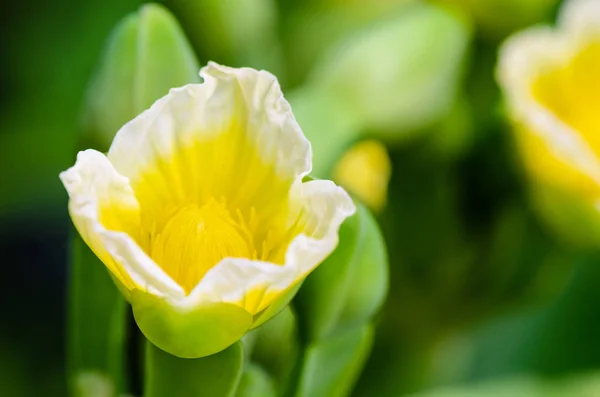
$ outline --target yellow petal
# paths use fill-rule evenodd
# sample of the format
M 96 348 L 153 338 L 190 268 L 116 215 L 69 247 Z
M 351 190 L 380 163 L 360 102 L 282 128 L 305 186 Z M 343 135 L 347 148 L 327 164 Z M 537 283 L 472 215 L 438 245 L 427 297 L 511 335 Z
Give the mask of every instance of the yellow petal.
M 150 289 L 160 293 L 165 293 L 175 296 L 182 295 L 183 291 L 159 269 L 145 253 L 138 243 L 139 238 L 139 206 L 127 179 L 117 173 L 105 155 L 92 149 L 78 153 L 76 165 L 59 175 L 69 195 L 69 211 L 76 228 L 86 243 L 107 267 L 123 291 L 128 291 L 134 288 Z

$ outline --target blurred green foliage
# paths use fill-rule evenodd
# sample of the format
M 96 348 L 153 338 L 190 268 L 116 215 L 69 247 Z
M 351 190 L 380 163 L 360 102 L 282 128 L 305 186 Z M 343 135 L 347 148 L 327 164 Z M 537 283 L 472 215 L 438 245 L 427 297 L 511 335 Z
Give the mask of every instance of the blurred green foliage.
M 377 310 L 386 285 L 384 274 L 364 278 L 361 266 L 378 266 L 379 260 L 365 254 L 350 262 L 354 268 L 337 270 L 323 266 L 306 283 L 293 305 L 245 341 L 253 361 L 240 367 L 238 396 L 270 396 L 284 391 L 309 396 L 344 394 L 353 387 L 350 374 L 359 370 L 371 343 L 374 349 L 353 394 L 361 396 L 395 396 L 422 390 L 418 396 L 593 396 L 600 392 L 596 373 L 600 368 L 600 301 L 598 255 L 567 245 L 548 233 L 536 215 L 516 158 L 493 76 L 498 43 L 517 28 L 553 20 L 558 0 L 321 1 L 265 0 L 171 0 L 163 3 L 177 17 L 201 64 L 211 60 L 232 65 L 265 68 L 278 75 L 300 123 L 314 147 L 316 177 L 328 177 L 339 156 L 356 140 L 374 136 L 389 145 L 393 166 L 387 208 L 377 219 L 390 253 L 389 295 L 380 314 Z M 63 313 L 49 303 L 49 295 L 61 301 L 65 258 L 68 225 L 65 198 L 56 174 L 72 164 L 78 139 L 97 127 L 109 134 L 161 92 L 141 93 L 138 105 L 110 100 L 116 75 L 134 78 L 140 90 L 163 76 L 160 70 L 176 64 L 171 53 L 145 72 L 105 64 L 95 75 L 108 32 L 126 15 L 137 10 L 142 1 L 58 1 L 49 6 L 22 3 L 2 14 L 4 31 L 0 105 L 0 234 L 9 278 L 18 281 L 1 292 L 7 315 L 0 328 L 0 382 L 9 396 L 65 395 L 64 357 L 51 344 L 62 347 Z M 309 291 L 330 271 L 347 280 L 331 282 L 331 297 L 316 297 Z M 172 76 L 194 80 L 196 60 L 188 57 Z M 370 298 L 358 313 L 347 309 L 348 300 Z M 290 391 L 286 379 L 301 374 L 296 390 Z M 140 374 L 133 378 L 131 391 L 139 394 Z M 99 105 L 92 115 L 82 107 L 97 100 Z M 94 75 L 97 97 L 85 88 Z M 334 382 L 313 383 L 315 375 Z M 348 228 L 349 239 L 362 238 Z M 142 354 L 134 348 L 127 356 Z M 183 44 L 173 39 L 172 48 Z

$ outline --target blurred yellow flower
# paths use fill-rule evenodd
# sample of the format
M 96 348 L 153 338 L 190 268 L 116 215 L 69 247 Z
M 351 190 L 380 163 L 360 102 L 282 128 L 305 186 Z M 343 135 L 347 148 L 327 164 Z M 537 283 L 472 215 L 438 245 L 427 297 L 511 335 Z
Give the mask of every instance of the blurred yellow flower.
M 567 2 L 561 11 L 557 28 L 533 27 L 515 35 L 507 40 L 500 52 L 497 74 L 499 82 L 504 92 L 510 114 L 515 126 L 516 140 L 521 156 L 534 184 L 533 193 L 540 200 L 539 204 L 550 210 L 553 223 L 565 224 L 567 211 L 554 205 L 560 194 L 561 202 L 579 200 L 588 209 L 572 213 L 600 215 L 600 112 L 600 14 L 600 0 L 572 0 Z
M 357 143 L 344 153 L 342 157 L 335 166 L 333 173 L 333 179 L 354 194 L 363 202 L 374 211 L 378 212 L 383 209 L 386 203 L 388 186 L 391 174 L 391 163 L 385 146 L 380 142 L 376 140 L 365 140 Z
M 302 181 L 311 169 L 311 148 L 295 120 L 275 77 L 266 72 L 246 68 L 234 69 L 211 63 L 200 71 L 205 83 L 176 88 L 118 131 L 107 155 L 91 150 L 80 152 L 75 165 L 60 176 L 69 194 L 69 209 L 73 222 L 85 241 L 106 266 L 119 288 L 131 303 L 136 322 L 149 340 L 167 352 L 182 357 L 198 357 L 216 353 L 237 341 L 246 331 L 263 323 L 287 303 L 303 279 L 334 250 L 338 242 L 338 230 L 344 219 L 354 213 L 355 207 L 345 191 L 330 181 Z

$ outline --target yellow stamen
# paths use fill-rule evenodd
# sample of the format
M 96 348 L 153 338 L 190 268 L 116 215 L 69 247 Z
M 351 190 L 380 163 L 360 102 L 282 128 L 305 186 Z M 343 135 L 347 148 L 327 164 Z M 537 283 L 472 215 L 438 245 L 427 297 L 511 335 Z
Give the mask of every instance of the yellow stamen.
M 180 208 L 167 222 L 162 231 L 155 235 L 151 242 L 151 258 L 188 293 L 193 289 L 207 272 L 225 257 L 251 258 L 256 255 L 251 236 L 243 219 L 234 220 L 225 205 L 209 199 L 209 202 L 200 207 L 194 204 Z

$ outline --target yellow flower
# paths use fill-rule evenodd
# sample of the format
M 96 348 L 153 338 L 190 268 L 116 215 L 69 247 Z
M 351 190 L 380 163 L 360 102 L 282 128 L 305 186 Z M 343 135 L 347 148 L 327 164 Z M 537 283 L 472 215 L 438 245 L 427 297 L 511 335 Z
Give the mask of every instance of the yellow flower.
M 107 267 L 116 284 L 131 304 L 137 324 L 148 339 L 163 350 L 181 357 L 199 357 L 216 353 L 237 341 L 246 331 L 263 323 L 288 303 L 302 280 L 333 251 L 338 242 L 338 230 L 343 220 L 356 211 L 346 191 L 329 181 L 302 181 L 311 169 L 311 147 L 294 118 L 275 77 L 266 72 L 246 68 L 234 69 L 211 63 L 200 72 L 205 82 L 174 89 L 118 131 L 107 155 L 91 150 L 80 152 L 75 165 L 60 175 L 70 197 L 69 210 L 74 224 L 85 241 Z
M 568 218 L 583 220 L 599 215 L 600 199 L 600 91 L 600 0 L 569 0 L 561 11 L 557 28 L 534 27 L 517 34 L 507 40 L 501 49 L 497 73 L 499 82 L 504 91 L 510 115 L 514 122 L 516 140 L 523 162 L 531 177 L 533 186 L 532 192 L 543 212 L 547 213 L 550 222 L 562 229 L 571 222 Z M 580 207 L 568 209 L 559 204 L 576 201 Z M 597 233 L 600 238 L 600 225 L 591 225 Z M 576 233 L 580 226 L 567 233 Z
M 384 145 L 376 140 L 368 140 L 359 142 L 354 145 L 347 151 L 343 155 L 336 165 L 333 172 L 333 179 L 358 197 L 369 207 L 374 211 L 378 212 L 384 208 L 387 197 L 387 190 L 391 174 L 391 167 L 390 160 Z

